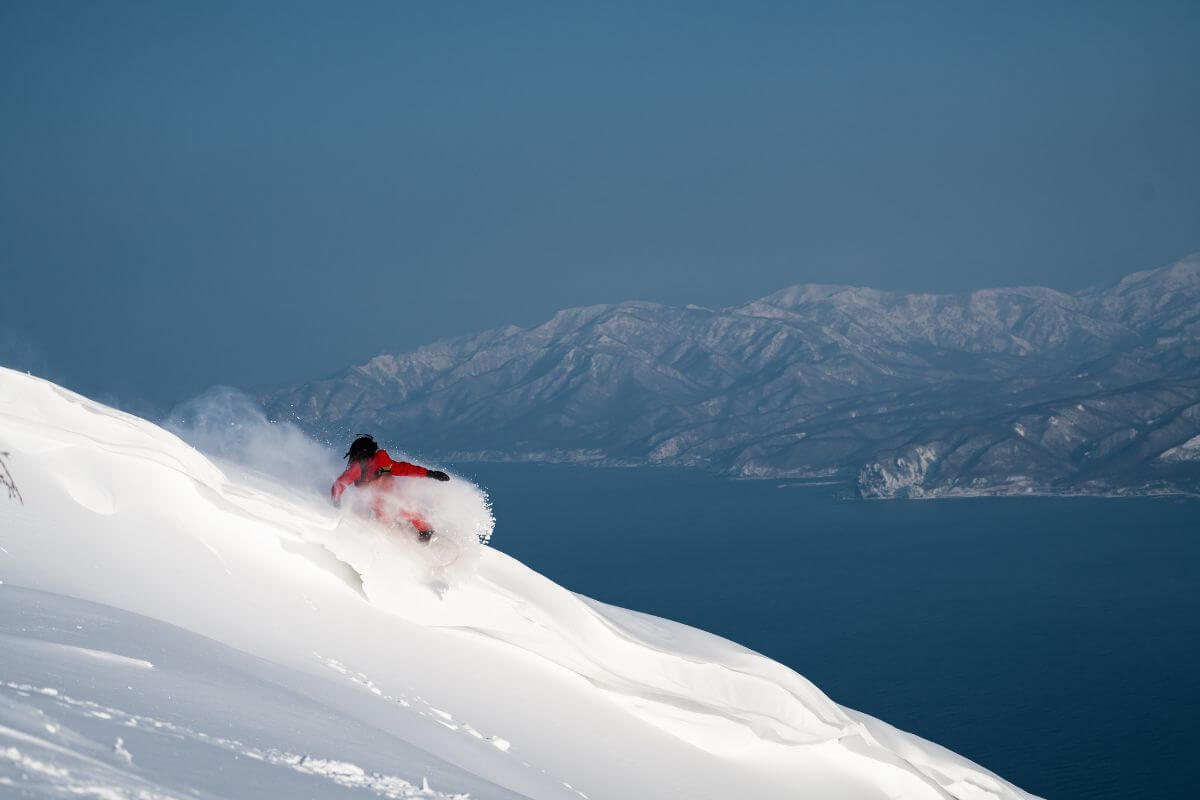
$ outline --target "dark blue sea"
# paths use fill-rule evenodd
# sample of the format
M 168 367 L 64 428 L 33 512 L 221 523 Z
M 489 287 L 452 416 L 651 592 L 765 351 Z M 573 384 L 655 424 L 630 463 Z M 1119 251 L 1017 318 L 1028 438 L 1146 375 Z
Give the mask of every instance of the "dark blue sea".
M 459 469 L 490 490 L 498 522 L 493 544 L 574 591 L 608 602 L 673 619 L 725 636 L 790 666 L 838 701 L 949 747 L 1034 793 L 1057 800 L 1146 797 L 1194 800 L 1197 789 L 1191 773 L 1200 734 L 1200 502 L 1175 499 L 1012 498 L 885 502 L 845 499 L 845 486 L 786 487 L 777 482 L 727 480 L 692 471 L 491 464 L 469 464 Z

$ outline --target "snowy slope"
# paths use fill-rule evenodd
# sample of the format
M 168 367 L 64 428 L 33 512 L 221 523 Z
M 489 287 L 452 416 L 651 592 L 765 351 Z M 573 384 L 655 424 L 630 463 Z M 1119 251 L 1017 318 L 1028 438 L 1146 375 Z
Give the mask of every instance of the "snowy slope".
M 835 704 L 804 678 L 769 659 L 699 630 L 581 598 L 478 540 L 490 534 L 491 520 L 484 495 L 466 481 L 415 482 L 412 502 L 428 513 L 444 540 L 429 549 L 328 507 L 319 495 L 284 488 L 216 465 L 169 432 L 38 379 L 0 368 L 0 449 L 18 492 L 0 503 L 0 796 L 191 797 L 334 797 L 729 798 L 1024 798 L 1027 794 L 949 751 Z

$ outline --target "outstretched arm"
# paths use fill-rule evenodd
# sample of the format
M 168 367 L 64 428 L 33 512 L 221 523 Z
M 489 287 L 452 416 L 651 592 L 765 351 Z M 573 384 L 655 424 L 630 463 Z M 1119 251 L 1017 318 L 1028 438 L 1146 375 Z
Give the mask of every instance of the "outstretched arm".
M 449 481 L 449 476 L 444 472 L 433 470 L 405 461 L 395 461 L 386 455 L 386 451 L 380 451 L 387 460 L 387 465 L 385 469 L 393 475 L 399 476 L 429 477 L 441 481 Z
M 352 464 L 336 479 L 331 488 L 331 502 L 336 506 L 340 505 L 341 496 L 350 485 L 360 478 L 362 466 L 357 462 Z

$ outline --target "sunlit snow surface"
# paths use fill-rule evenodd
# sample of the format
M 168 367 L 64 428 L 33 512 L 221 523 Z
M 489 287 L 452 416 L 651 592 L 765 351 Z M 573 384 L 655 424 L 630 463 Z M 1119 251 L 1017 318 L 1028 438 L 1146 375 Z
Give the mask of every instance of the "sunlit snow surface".
M 441 539 L 425 548 L 405 531 L 388 531 L 328 505 L 291 448 L 280 445 L 269 464 L 216 464 L 167 431 L 34 378 L 0 368 L 0 450 L 21 496 L 0 499 L 0 797 L 277 797 L 792 798 L 1021 798 L 1030 796 L 962 757 L 834 703 L 797 673 L 737 645 L 683 625 L 590 601 L 564 589 L 485 544 L 493 521 L 484 494 L 461 478 L 446 484 L 413 480 L 407 499 L 431 519 Z M 336 455 L 316 453 L 329 469 L 337 469 Z

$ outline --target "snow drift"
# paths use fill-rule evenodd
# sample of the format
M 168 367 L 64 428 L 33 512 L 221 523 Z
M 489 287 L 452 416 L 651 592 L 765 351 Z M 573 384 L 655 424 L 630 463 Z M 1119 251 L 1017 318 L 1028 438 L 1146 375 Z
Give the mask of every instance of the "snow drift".
M 215 463 L 167 431 L 30 376 L 0 368 L 0 446 L 21 496 L 0 500 L 0 784 L 29 795 L 91 794 L 104 797 L 308 796 L 610 798 L 654 797 L 1027 798 L 1027 794 L 964 758 L 835 703 L 793 670 L 729 642 L 689 627 L 578 597 L 484 543 L 493 524 L 485 494 L 465 480 L 414 483 L 413 497 L 453 548 L 437 550 L 328 507 L 320 496 L 267 479 L 269 471 Z

